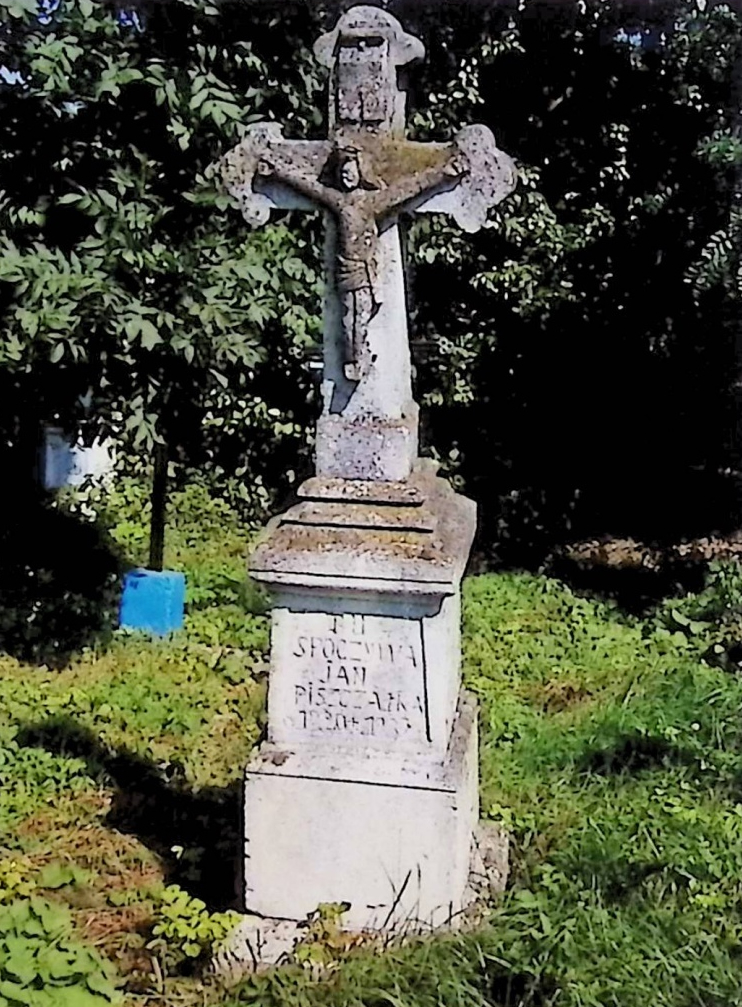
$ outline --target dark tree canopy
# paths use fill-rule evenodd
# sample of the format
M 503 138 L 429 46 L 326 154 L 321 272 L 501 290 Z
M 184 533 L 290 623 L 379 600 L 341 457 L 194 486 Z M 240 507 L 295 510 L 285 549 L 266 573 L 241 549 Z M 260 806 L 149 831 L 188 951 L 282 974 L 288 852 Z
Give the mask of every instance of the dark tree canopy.
M 425 443 L 481 502 L 484 543 L 539 548 L 565 534 L 609 532 L 676 536 L 739 523 L 737 370 L 740 137 L 734 98 L 740 63 L 740 14 L 723 4 L 567 2 L 400 2 L 388 6 L 428 44 L 428 62 L 411 76 L 412 133 L 444 139 L 466 121 L 484 121 L 521 166 L 521 184 L 479 236 L 462 235 L 440 218 L 420 219 L 412 226 L 408 253 L 418 393 L 423 402 Z M 319 220 L 280 218 L 272 228 L 249 233 L 208 176 L 208 167 L 255 118 L 277 118 L 296 136 L 316 136 L 323 127 L 324 81 L 308 46 L 344 4 L 283 3 L 188 0 L 120 5 L 64 0 L 40 22 L 32 0 L 1 0 L 0 62 L 21 77 L 0 87 L 0 115 L 6 139 L 0 161 L 0 312 L 0 383 L 9 432 L 20 400 L 44 421 L 58 414 L 72 427 L 124 431 L 138 448 L 164 437 L 182 464 L 241 481 L 250 500 L 281 488 L 308 464 L 315 393 L 306 363 L 319 332 Z

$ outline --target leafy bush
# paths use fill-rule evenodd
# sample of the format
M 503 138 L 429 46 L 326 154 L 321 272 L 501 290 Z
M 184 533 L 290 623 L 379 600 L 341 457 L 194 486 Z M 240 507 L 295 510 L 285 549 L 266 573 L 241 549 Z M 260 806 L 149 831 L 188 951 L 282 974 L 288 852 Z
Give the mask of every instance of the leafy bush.
M 322 903 L 308 916 L 306 929 L 293 951 L 291 959 L 317 976 L 325 976 L 340 965 L 354 949 L 365 943 L 371 946 L 375 938 L 371 935 L 365 936 L 346 932 L 342 928 L 342 917 L 350 907 L 350 903 Z
M 205 958 L 214 952 L 240 921 L 240 914 L 233 912 L 209 913 L 204 902 L 191 896 L 176 885 L 168 885 L 159 896 L 152 933 L 155 939 L 147 945 L 161 956 L 169 968 L 177 968 L 186 959 Z
M 17 856 L 0 858 L 0 903 L 5 903 L 28 897 L 33 894 L 37 886 L 33 876 L 34 872 L 33 868 L 26 859 Z
M 474 5 L 398 0 L 393 9 L 427 42 L 428 61 L 416 78 L 410 123 L 415 136 L 441 138 L 475 116 L 491 126 L 522 168 L 520 185 L 478 236 L 463 235 L 449 220 L 421 215 L 414 222 L 410 267 L 416 272 L 413 334 L 425 345 L 417 369 L 420 396 L 427 407 L 425 438 L 481 498 L 489 540 L 537 546 L 574 522 L 594 520 L 596 497 L 605 523 L 649 515 L 660 531 L 687 500 L 665 476 L 688 479 L 691 468 L 726 469 L 730 399 L 727 358 L 734 307 L 739 221 L 729 197 L 740 155 L 733 85 L 740 33 L 740 18 L 727 4 L 666 3 L 633 9 L 601 2 Z M 318 223 L 278 220 L 269 228 L 251 233 L 203 175 L 258 117 L 283 122 L 296 138 L 316 135 L 322 123 L 324 79 L 308 48 L 338 4 L 284 4 L 279 29 L 272 2 L 214 4 L 211 0 L 170 0 L 122 17 L 116 5 L 64 0 L 39 19 L 32 0 L 5 0 L 4 63 L 24 84 L 3 87 L 7 139 L 0 175 L 3 405 L 12 431 L 17 412 L 122 430 L 138 445 L 164 434 L 179 461 L 220 486 L 254 516 L 306 466 L 315 393 L 302 360 L 319 333 Z M 595 381 L 595 333 L 615 350 L 616 365 Z M 636 484 L 650 479 L 665 497 L 654 511 Z M 637 23 L 643 45 L 631 45 L 624 29 Z M 718 496 L 708 493 L 700 502 L 706 515 Z M 721 333 L 717 341 L 704 338 L 709 323 Z M 534 423 L 513 421 L 526 409 Z
M 12 825 L 39 806 L 59 804 L 90 786 L 90 777 L 87 766 L 83 760 L 66 757 L 34 747 L 28 747 L 19 743 L 17 726 L 0 727 L 0 834 L 7 843 L 11 838 L 9 830 Z M 23 708 L 21 704 L 13 709 L 4 708 L 6 717 Z M 43 705 L 43 697 L 31 687 L 28 692 L 35 692 Z M 0 685 L 6 684 L 0 676 Z
M 72 925 L 68 912 L 60 906 L 35 898 L 16 901 L 0 908 L 0 1007 L 100 1007 L 121 1002 L 112 981 L 112 971 L 92 949 L 83 946 L 72 938 Z

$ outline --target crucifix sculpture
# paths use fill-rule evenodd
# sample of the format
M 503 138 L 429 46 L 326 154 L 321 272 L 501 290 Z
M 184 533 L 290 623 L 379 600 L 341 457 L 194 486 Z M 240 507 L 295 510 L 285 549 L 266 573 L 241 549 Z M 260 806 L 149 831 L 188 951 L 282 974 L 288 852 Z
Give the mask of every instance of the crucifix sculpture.
M 404 211 L 448 211 L 465 231 L 475 231 L 485 224 L 488 209 L 506 196 L 516 184 L 513 161 L 497 148 L 491 131 L 481 124 L 463 128 L 450 143 L 418 143 L 405 138 L 405 94 L 397 82 L 397 70 L 424 56 L 422 42 L 405 32 L 397 20 L 381 8 L 358 5 L 342 16 L 333 30 L 319 38 L 314 54 L 330 70 L 329 139 L 324 141 L 287 141 L 279 124 L 270 122 L 253 125 L 244 140 L 221 161 L 225 186 L 238 201 L 246 221 L 254 226 L 267 222 L 272 208 L 324 209 L 327 219 L 323 408 L 317 431 L 317 472 L 319 476 L 400 482 L 409 476 L 417 457 L 417 409 L 412 397 L 404 283 L 397 220 Z
M 476 528 L 476 505 L 453 491 L 417 453 L 417 410 L 412 394 L 403 269 L 397 221 L 404 211 L 446 211 L 468 232 L 483 226 L 489 209 L 515 187 L 514 166 L 484 125 L 467 126 L 448 143 L 418 143 L 405 137 L 405 95 L 397 80 L 398 70 L 423 55 L 423 46 L 382 8 L 362 5 L 349 10 L 316 44 L 316 57 L 330 69 L 329 140 L 290 141 L 275 122 L 255 125 L 221 163 L 225 181 L 250 225 L 264 224 L 274 207 L 322 209 L 326 217 L 326 284 L 324 330 L 323 407 L 316 438 L 317 475 L 297 487 L 297 502 L 271 520 L 249 555 L 250 576 L 268 587 L 272 600 L 267 736 L 251 757 L 245 776 L 245 903 L 252 912 L 241 931 L 251 948 L 278 921 L 301 921 L 321 903 L 349 903 L 342 925 L 359 930 L 442 925 L 464 911 L 476 889 L 495 883 L 481 852 L 497 850 L 506 859 L 507 842 L 499 832 L 484 842 L 478 820 L 476 700 L 462 687 L 460 657 L 460 585 Z

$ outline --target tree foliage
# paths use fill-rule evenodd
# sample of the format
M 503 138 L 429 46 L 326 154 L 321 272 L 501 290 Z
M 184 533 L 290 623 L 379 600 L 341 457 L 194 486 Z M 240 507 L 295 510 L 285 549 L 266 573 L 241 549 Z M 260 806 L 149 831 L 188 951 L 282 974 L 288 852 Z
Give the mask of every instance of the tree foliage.
M 740 15 L 723 4 L 531 3 L 481 8 L 434 30 L 440 11 L 428 9 L 426 33 L 432 52 L 415 122 L 420 129 L 439 130 L 471 117 L 488 123 L 522 168 L 519 189 L 492 214 L 490 226 L 473 238 L 460 235 L 443 218 L 418 218 L 414 233 L 418 333 L 424 337 L 428 361 L 418 370 L 432 444 L 455 457 L 466 484 L 483 501 L 488 539 L 536 547 L 560 535 L 609 531 L 675 535 L 740 521 L 731 487 L 723 474 L 729 463 L 735 405 L 734 322 L 739 313 L 735 259 L 735 217 L 730 200 L 740 150 L 731 85 L 740 60 Z
M 740 220 L 734 201 L 742 149 L 732 92 L 740 64 L 740 17 L 722 3 L 508 0 L 500 4 L 396 1 L 389 8 L 426 41 L 429 59 L 410 78 L 411 131 L 418 137 L 446 138 L 465 121 L 485 121 L 520 165 L 521 183 L 478 236 L 463 235 L 443 217 L 419 217 L 411 226 L 408 256 L 418 392 L 424 404 L 426 443 L 481 501 L 487 538 L 535 545 L 570 531 L 689 531 L 722 520 L 721 495 L 732 446 Z M 315 396 L 303 356 L 319 335 L 319 220 L 279 217 L 262 231 L 249 232 L 208 177 L 208 168 L 256 118 L 278 118 L 293 136 L 318 136 L 323 131 L 324 82 L 307 46 L 346 3 L 271 3 L 228 0 L 172 0 L 126 8 L 83 0 L 63 0 L 43 18 L 27 0 L 2 0 L 8 16 L 0 38 L 0 61 L 21 79 L 1 87 L 0 106 L 7 142 L 0 164 L 2 248 L 0 383 L 67 421 L 127 431 L 139 446 L 161 436 L 179 448 L 182 461 L 274 487 L 307 463 Z
M 279 431 L 301 444 L 304 426 L 293 418 L 308 396 L 301 354 L 317 340 L 317 262 L 304 234 L 283 224 L 255 233 L 243 226 L 207 170 L 242 134 L 247 123 L 278 109 L 270 53 L 255 52 L 246 15 L 187 0 L 129 10 L 89 0 L 63 0 L 41 18 L 35 5 L 6 4 L 10 19 L 3 30 L 0 60 L 13 75 L 0 94 L 0 106 L 8 140 L 0 165 L 0 278 L 5 295 L 0 360 L 5 382 L 35 404 L 42 421 L 58 416 L 64 425 L 127 436 L 135 450 L 165 440 L 191 463 L 205 461 L 205 443 L 218 463 L 219 441 L 240 438 L 242 460 L 261 439 L 273 444 Z M 312 117 L 308 100 L 318 83 L 284 68 L 290 88 L 289 110 L 303 99 L 306 118 Z

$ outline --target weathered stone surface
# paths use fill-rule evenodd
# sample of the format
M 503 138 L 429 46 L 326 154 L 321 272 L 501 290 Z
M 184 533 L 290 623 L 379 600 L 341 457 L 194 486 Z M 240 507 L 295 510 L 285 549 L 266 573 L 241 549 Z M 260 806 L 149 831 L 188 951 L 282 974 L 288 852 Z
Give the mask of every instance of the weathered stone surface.
M 330 92 L 336 99 L 330 103 L 329 129 L 337 130 L 347 126 L 359 127 L 378 132 L 385 129 L 394 134 L 403 134 L 405 125 L 405 97 L 397 83 L 397 71 L 412 62 L 424 58 L 425 52 L 422 42 L 405 31 L 394 17 L 377 6 L 359 5 L 349 10 L 338 22 L 334 29 L 319 38 L 314 49 L 317 60 L 331 71 Z
M 248 768 L 245 787 L 246 893 L 248 908 L 265 915 L 301 918 L 322 902 L 349 901 L 348 929 L 396 929 L 443 924 L 466 907 L 471 840 L 477 815 L 476 713 L 472 702 L 460 694 L 460 583 L 475 527 L 475 508 L 435 475 L 433 466 L 421 465 L 405 484 L 354 482 L 352 491 L 339 490 L 337 481 L 318 478 L 301 491 L 301 502 L 277 519 L 251 560 L 252 575 L 269 586 L 273 596 L 268 736 Z
M 408 925 L 442 925 L 464 908 L 472 836 L 478 812 L 477 780 L 476 707 L 472 700 L 464 698 L 446 755 L 438 761 L 395 758 L 358 760 L 336 753 L 274 751 L 268 745 L 248 767 L 245 786 L 246 884 L 248 905 L 262 915 L 300 919 L 315 909 L 319 902 L 351 902 L 344 924 L 350 930 L 393 929 Z
M 297 497 L 315 501 L 322 500 L 333 502 L 353 502 L 396 505 L 403 506 L 421 506 L 425 498 L 421 488 L 406 481 L 349 480 L 330 477 L 312 477 L 304 482 L 297 491 Z
M 387 505 L 371 505 L 367 503 L 349 502 L 306 501 L 298 504 L 283 519 L 284 524 L 293 524 L 300 526 L 331 527 L 366 529 L 372 532 L 377 529 L 390 531 L 430 533 L 435 531 L 437 520 L 436 515 L 426 508 L 418 507 Z
M 397 596 L 381 596 L 353 601 L 346 596 L 322 599 L 319 604 L 310 591 L 277 594 L 273 617 L 273 641 L 269 703 L 269 742 L 291 749 L 310 747 L 316 751 L 334 748 L 363 752 L 371 750 L 441 758 L 447 747 L 454 718 L 460 681 L 458 661 L 460 615 L 457 596 L 400 604 Z
M 301 506 L 289 510 L 269 524 L 262 542 L 253 552 L 249 570 L 254 578 L 274 587 L 282 585 L 312 586 L 327 590 L 340 586 L 346 590 L 407 592 L 448 595 L 456 592 L 467 560 L 476 525 L 475 505 L 454 492 L 446 482 L 432 475 L 423 466 L 409 481 L 425 500 L 426 523 L 415 527 L 412 515 L 406 528 L 404 518 L 384 526 L 385 505 L 368 504 L 369 512 L 378 509 L 364 528 L 359 518 L 343 527 L 333 517 L 325 523 L 319 522 L 316 509 L 312 522 L 304 525 L 301 520 Z M 434 530 L 425 530 L 429 523 Z
M 247 914 L 215 955 L 210 970 L 227 983 L 235 983 L 251 973 L 267 967 L 292 963 L 295 950 L 306 933 L 307 922 L 274 918 Z M 480 822 L 474 831 L 468 879 L 461 912 L 452 915 L 441 925 L 457 930 L 479 925 L 486 917 L 494 900 L 505 889 L 508 873 L 509 835 L 495 822 Z M 393 938 L 405 938 L 429 931 L 430 925 L 414 919 L 397 920 L 396 925 L 384 928 L 384 946 Z M 349 930 L 347 916 L 340 921 L 341 926 Z
M 396 418 L 379 419 L 371 415 L 340 415 L 325 413 L 319 418 L 317 428 L 316 463 L 318 472 L 329 478 L 352 480 L 395 482 L 404 480 L 411 475 L 418 453 L 418 410 L 410 406 L 406 413 Z
M 330 68 L 329 141 L 288 141 L 276 123 L 259 123 L 250 128 L 244 140 L 222 160 L 223 180 L 253 227 L 266 222 L 272 206 L 322 208 L 327 218 L 323 409 L 317 432 L 317 470 L 320 475 L 349 479 L 399 481 L 410 476 L 417 454 L 417 410 L 412 397 L 404 283 L 397 220 L 402 211 L 433 210 L 452 213 L 462 228 L 473 232 L 484 224 L 488 210 L 515 186 L 515 169 L 509 157 L 497 149 L 491 130 L 481 125 L 464 127 L 450 143 L 420 143 L 405 139 L 405 95 L 397 81 L 397 69 L 425 54 L 421 42 L 405 32 L 393 16 L 377 7 L 358 6 L 343 14 L 334 30 L 321 38 L 315 47 L 318 59 Z
M 485 905 L 505 890 L 509 872 L 509 858 L 510 838 L 507 832 L 498 823 L 490 821 L 480 821 L 475 830 L 467 894 L 465 900 L 470 905 Z
M 226 983 L 233 984 L 245 976 L 264 967 L 290 963 L 291 955 L 304 933 L 304 929 L 299 921 L 268 918 L 253 914 L 246 914 L 212 959 L 210 971 Z
M 455 137 L 454 143 L 467 167 L 456 190 L 437 193 L 415 208 L 420 212 L 446 212 L 451 214 L 462 229 L 472 234 L 485 226 L 489 210 L 503 200 L 514 188 L 516 181 L 516 171 L 512 159 L 497 148 L 492 132 L 484 125 L 472 125 L 462 129 Z

